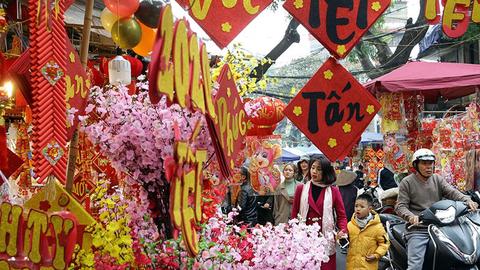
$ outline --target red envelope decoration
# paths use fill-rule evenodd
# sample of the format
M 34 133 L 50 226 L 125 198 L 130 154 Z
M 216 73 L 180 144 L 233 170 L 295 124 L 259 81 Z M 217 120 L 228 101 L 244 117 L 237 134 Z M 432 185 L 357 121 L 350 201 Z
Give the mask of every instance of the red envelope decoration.
M 244 140 L 246 136 L 247 128 L 247 124 L 246 114 L 242 100 L 239 95 L 233 76 L 228 64 L 224 64 L 218 80 L 220 87 L 217 93 L 214 101 L 217 118 L 217 124 L 207 116 L 207 122 L 212 140 L 214 144 L 221 169 L 224 176 L 227 177 L 232 176 L 234 168 L 240 166 L 243 161 L 243 156 L 239 154 L 244 147 Z
M 336 0 L 332 1 L 308 0 L 286 0 L 283 7 L 310 32 L 335 58 L 340 59 L 345 57 L 354 47 L 367 30 L 368 30 L 389 6 L 391 0 Z
M 83 115 L 87 104 L 90 87 L 92 86 L 86 72 L 81 63 L 80 58 L 69 39 L 66 39 L 66 49 L 67 57 L 65 74 L 66 86 L 66 95 L 67 109 L 74 107 L 77 111 L 74 116 L 73 127 L 67 122 L 67 138 L 70 140 L 79 122 L 78 117 L 79 115 Z
M 97 186 L 87 179 L 84 178 L 82 174 L 79 174 L 74 177 L 72 190 L 71 194 L 78 202 L 83 203 L 88 196 L 95 190 L 96 187 Z
M 332 161 L 342 158 L 348 154 L 353 146 L 381 107 L 377 100 L 345 69 L 334 58 L 330 57 L 285 108 L 284 113 L 318 148 Z
M 189 0 L 177 0 L 178 3 L 187 10 L 189 10 L 189 14 L 213 40 L 220 49 L 224 48 L 258 15 L 267 7 L 272 3 L 272 0 L 244 0 L 240 1 L 224 0 Z

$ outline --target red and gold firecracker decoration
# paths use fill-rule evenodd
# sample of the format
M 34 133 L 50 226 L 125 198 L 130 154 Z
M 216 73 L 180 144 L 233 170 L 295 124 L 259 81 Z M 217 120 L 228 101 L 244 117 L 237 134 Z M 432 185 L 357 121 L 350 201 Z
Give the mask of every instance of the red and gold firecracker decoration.
M 383 160 L 385 157 L 385 153 L 382 149 L 378 149 L 376 152 L 373 148 L 367 148 L 364 153 L 363 160 L 363 164 L 364 162 L 366 172 L 366 176 L 369 181 L 371 181 L 371 185 L 375 186 L 377 185 L 377 181 L 378 171 L 384 167 L 384 163 Z
M 25 196 L 28 195 L 28 191 L 32 189 L 32 185 L 31 170 L 32 169 L 31 154 L 30 144 L 28 135 L 27 124 L 21 123 L 17 125 L 17 132 L 16 145 L 15 149 L 16 153 L 21 159 L 25 161 L 23 164 L 12 176 L 13 179 L 17 179 L 17 184 L 20 189 L 20 193 Z
M 95 150 L 95 146 L 89 141 L 86 134 L 80 131 L 79 135 L 79 150 L 76 163 L 77 163 L 77 170 L 74 178 L 72 191 L 72 195 L 76 200 L 85 205 L 87 211 L 90 212 L 90 195 L 94 190 L 96 186 L 95 176 L 96 174 L 93 165 L 93 161 L 94 157 L 98 154 Z
M 35 175 L 38 179 L 38 183 L 43 183 L 48 176 L 54 176 L 62 182 L 66 181 L 66 144 L 67 138 L 65 93 L 66 85 L 64 76 L 66 63 L 66 52 L 65 45 L 66 35 L 64 19 L 65 2 L 58 0 L 29 0 L 29 15 L 31 19 L 29 24 L 30 36 L 30 58 L 31 68 L 30 79 L 32 87 L 33 105 L 33 134 L 32 138 L 33 148 L 33 160 Z

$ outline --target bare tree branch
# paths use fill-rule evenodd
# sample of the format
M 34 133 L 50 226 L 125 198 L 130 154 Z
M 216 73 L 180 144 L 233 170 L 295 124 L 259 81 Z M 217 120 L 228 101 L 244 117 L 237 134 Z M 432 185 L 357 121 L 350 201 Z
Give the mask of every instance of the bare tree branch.
M 386 42 L 380 38 L 376 38 L 378 39 L 375 39 L 374 45 L 377 50 L 377 55 L 379 59 L 379 62 L 382 63 L 387 62 L 389 57 L 391 57 L 393 53 L 392 52 L 390 48 Z M 365 38 L 368 38 L 373 36 L 373 35 L 370 30 L 368 30 L 366 36 L 365 34 Z
M 368 54 L 365 52 L 364 47 L 365 45 L 363 41 L 361 39 L 355 48 L 356 51 L 355 51 L 357 59 L 359 60 L 364 70 L 373 70 L 375 67 L 370 58 Z
M 297 30 L 298 25 L 299 27 L 299 22 L 292 18 L 285 32 L 285 34 L 281 41 L 264 57 L 267 59 L 273 60 L 263 64 L 259 64 L 252 72 L 249 77 L 256 78 L 257 81 L 260 80 L 270 67 L 278 58 L 280 56 L 294 43 L 298 43 L 300 40 L 300 36 Z
M 425 0 L 420 0 L 420 10 L 415 23 L 412 23 L 412 18 L 409 18 L 405 27 L 406 30 L 394 53 L 387 61 L 383 62 L 379 68 L 370 71 L 366 74 L 371 78 L 376 78 L 391 71 L 393 69 L 405 63 L 409 60 L 410 54 L 416 44 L 418 44 L 424 37 L 428 29 L 424 15 L 425 7 Z

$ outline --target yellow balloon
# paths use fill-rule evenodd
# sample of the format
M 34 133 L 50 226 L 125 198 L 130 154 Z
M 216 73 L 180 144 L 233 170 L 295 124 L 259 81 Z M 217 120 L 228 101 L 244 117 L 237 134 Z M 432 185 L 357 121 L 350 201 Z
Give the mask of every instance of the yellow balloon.
M 133 49 L 133 51 L 139 55 L 144 56 L 148 56 L 152 50 L 155 41 L 156 33 L 156 29 L 153 29 L 148 27 L 142 23 L 138 22 L 141 28 L 142 33 L 142 37 L 139 43 Z
M 129 49 L 134 47 L 140 42 L 142 35 L 141 27 L 137 21 L 133 18 L 122 18 L 115 23 L 112 27 L 112 31 L 111 32 L 113 41 L 122 49 Z
M 119 17 L 119 16 L 111 12 L 108 8 L 104 8 L 102 12 L 101 13 L 100 18 L 102 26 L 108 31 L 111 32 L 112 26 L 118 21 Z

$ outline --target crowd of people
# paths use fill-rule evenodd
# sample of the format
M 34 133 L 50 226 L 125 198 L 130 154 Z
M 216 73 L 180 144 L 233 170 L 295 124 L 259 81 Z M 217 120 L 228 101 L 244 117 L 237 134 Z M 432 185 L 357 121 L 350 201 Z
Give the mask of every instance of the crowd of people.
M 318 222 L 328 241 L 327 252 L 330 258 L 328 262 L 323 265 L 321 269 L 336 269 L 336 244 L 342 239 L 350 239 L 350 250 L 347 261 L 350 265 L 359 265 L 362 255 L 367 250 L 355 246 L 362 245 L 367 245 L 369 254 L 364 255 L 364 263 L 373 264 L 388 250 L 388 242 L 378 216 L 373 210 L 372 198 L 367 194 L 360 195 L 357 199 L 360 188 L 365 187 L 361 165 L 354 171 L 332 165 L 330 161 L 323 155 L 313 155 L 311 156 L 302 156 L 297 163 L 287 163 L 283 166 L 281 183 L 274 194 L 260 195 L 255 192 L 250 183 L 249 169 L 243 166 L 240 171 L 241 179 L 241 184 L 236 203 L 232 205 L 231 194 L 229 190 L 223 208 L 224 212 L 229 212 L 233 207 L 238 210 L 236 222 L 250 226 L 263 225 L 269 222 L 275 225 L 286 223 L 291 219 L 296 218 L 303 220 L 308 224 Z M 377 238 L 371 238 L 371 234 L 382 233 Z M 349 236 L 348 231 L 355 232 L 354 227 L 358 228 L 357 232 Z M 370 243 L 369 239 L 378 239 L 378 243 Z M 379 224 L 383 231 L 379 230 Z M 368 227 L 368 231 L 363 229 Z
M 238 211 L 237 222 L 253 226 L 269 222 L 275 225 L 288 222 L 289 219 L 297 218 L 309 224 L 318 223 L 328 243 L 326 250 L 330 259 L 320 269 L 336 269 L 336 244 L 348 249 L 346 264 L 348 269 L 377 269 L 379 259 L 385 255 L 390 245 L 387 234 L 374 207 L 374 197 L 367 190 L 370 183 L 365 181 L 362 164 L 353 170 L 346 168 L 339 170 L 323 155 L 302 156 L 296 164 L 288 163 L 283 166 L 282 181 L 274 194 L 259 196 L 250 185 L 248 168 L 244 167 L 240 170 L 242 182 L 236 205 L 224 208 L 226 210 L 236 207 Z M 419 225 L 418 213 L 443 198 L 447 198 L 466 202 L 471 209 L 476 209 L 478 205 L 468 197 L 451 186 L 440 176 L 434 174 L 435 157 L 429 149 L 420 149 L 413 156 L 412 164 L 415 172 L 406 177 L 398 184 L 392 172 L 385 168 L 378 172 L 377 186 L 386 194 L 393 193 L 398 196 L 398 202 L 392 204 L 397 214 L 412 225 Z M 422 269 L 423 260 L 428 239 L 425 228 L 421 226 L 414 226 L 406 235 L 408 243 L 408 269 Z M 227 202 L 232 202 L 228 197 Z

